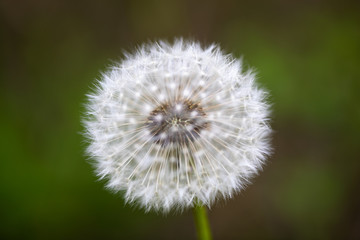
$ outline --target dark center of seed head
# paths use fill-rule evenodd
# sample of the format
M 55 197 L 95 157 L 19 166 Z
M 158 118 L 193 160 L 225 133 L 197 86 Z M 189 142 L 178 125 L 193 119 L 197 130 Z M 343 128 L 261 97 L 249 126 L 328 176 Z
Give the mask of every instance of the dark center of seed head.
M 147 120 L 146 126 L 150 132 L 153 142 L 157 143 L 163 146 L 173 143 L 174 144 L 186 144 L 198 138 L 202 129 L 207 128 L 209 124 L 205 118 L 206 115 L 202 107 L 197 103 L 187 100 L 170 103 L 170 102 L 164 103 L 155 108 L 150 114 Z

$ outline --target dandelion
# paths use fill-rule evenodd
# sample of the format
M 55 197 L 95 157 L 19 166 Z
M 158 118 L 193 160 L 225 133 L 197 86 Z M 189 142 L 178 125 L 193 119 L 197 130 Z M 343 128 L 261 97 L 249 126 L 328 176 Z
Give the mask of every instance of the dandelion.
M 107 187 L 116 192 L 123 192 L 126 202 L 136 204 L 148 211 L 152 210 L 166 212 L 172 209 L 180 210 L 199 205 L 211 206 L 217 199 L 229 198 L 242 189 L 261 168 L 269 152 L 268 136 L 271 131 L 268 124 L 269 111 L 265 91 L 258 88 L 255 82 L 255 74 L 250 71 L 243 71 L 241 62 L 228 55 L 224 55 L 218 47 L 214 45 L 204 48 L 197 43 L 178 40 L 172 44 L 161 42 L 145 45 L 139 48 L 135 54 L 128 54 L 125 59 L 103 74 L 93 93 L 88 96 L 87 115 L 85 122 L 87 136 L 89 140 L 88 154 L 93 158 L 98 177 L 107 179 Z

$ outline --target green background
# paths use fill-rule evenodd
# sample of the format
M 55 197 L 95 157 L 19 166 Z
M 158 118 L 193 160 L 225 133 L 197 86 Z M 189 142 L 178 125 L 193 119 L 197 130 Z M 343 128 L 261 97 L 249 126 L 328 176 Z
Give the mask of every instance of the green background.
M 98 181 L 84 155 L 85 142 L 80 133 L 83 129 L 80 122 L 84 104 L 91 85 L 113 61 L 121 59 L 123 50 L 131 51 L 136 46 L 149 40 L 165 39 L 172 40 L 175 36 L 199 40 L 205 44 L 216 42 L 227 52 L 237 57 L 244 56 L 245 64 L 257 70 L 259 83 L 270 91 L 272 106 L 273 144 L 275 151 L 263 171 L 247 189 L 228 201 L 218 202 L 210 211 L 211 226 L 216 239 L 360 239 L 360 70 L 360 1 L 284 1 L 192 1 L 188 0 L 166 1 L 52 1 L 42 0 L 14 1 L 0 1 L 0 111 L 0 239 L 195 239 L 195 230 L 191 212 L 165 216 L 154 213 L 147 214 L 124 204 L 121 196 L 112 194 L 103 188 L 104 182 Z

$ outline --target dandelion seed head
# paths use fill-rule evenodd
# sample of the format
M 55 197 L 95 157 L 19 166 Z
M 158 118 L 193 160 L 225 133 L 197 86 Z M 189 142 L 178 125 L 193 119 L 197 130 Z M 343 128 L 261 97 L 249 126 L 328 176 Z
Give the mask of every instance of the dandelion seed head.
M 100 178 L 107 178 L 107 187 L 116 192 L 123 192 L 125 200 L 130 203 L 135 203 L 147 210 L 166 212 L 172 209 L 183 209 L 194 206 L 198 202 L 210 207 L 218 198 L 229 198 L 246 186 L 254 175 L 258 173 L 270 152 L 269 137 L 271 130 L 268 123 L 269 115 L 269 108 L 266 102 L 266 92 L 256 85 L 254 72 L 243 71 L 241 62 L 224 53 L 214 44 L 204 49 L 197 43 L 178 40 L 171 44 L 160 42 L 142 46 L 135 54 L 127 56 L 125 60 L 115 65 L 103 75 L 89 99 L 87 106 L 87 116 L 85 120 L 86 135 L 89 140 L 88 154 L 93 158 L 96 171 Z

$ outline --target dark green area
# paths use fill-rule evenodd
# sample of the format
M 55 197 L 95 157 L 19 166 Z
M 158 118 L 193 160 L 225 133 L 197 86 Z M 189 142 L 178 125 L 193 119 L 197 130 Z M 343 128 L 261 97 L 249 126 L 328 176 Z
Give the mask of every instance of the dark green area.
M 0 239 L 195 239 L 195 228 L 190 212 L 166 216 L 148 213 L 124 205 L 122 198 L 105 190 L 102 182 L 97 180 L 84 154 L 86 144 L 82 136 L 81 115 L 84 111 L 85 96 L 94 80 L 126 50 L 130 51 L 137 45 L 150 40 L 184 37 L 207 43 L 218 42 L 225 51 L 244 58 L 244 62 L 258 71 L 259 83 L 270 91 L 272 101 L 275 152 L 261 174 L 248 189 L 232 199 L 218 204 L 209 213 L 214 239 L 360 239 L 360 93 L 360 6 L 358 1 L 225 1 L 192 1 L 188 0 L 166 1 L 4 1 L 0 3 L 0 111 Z

